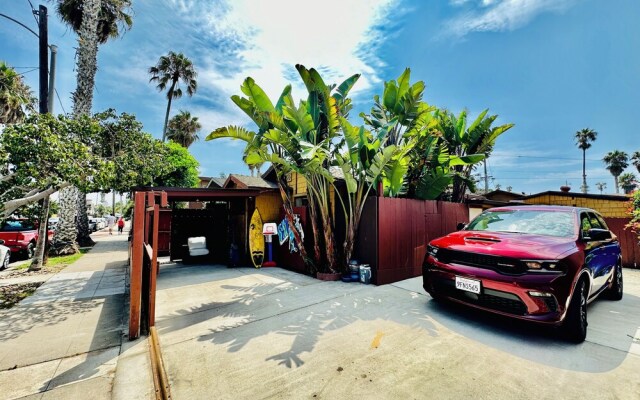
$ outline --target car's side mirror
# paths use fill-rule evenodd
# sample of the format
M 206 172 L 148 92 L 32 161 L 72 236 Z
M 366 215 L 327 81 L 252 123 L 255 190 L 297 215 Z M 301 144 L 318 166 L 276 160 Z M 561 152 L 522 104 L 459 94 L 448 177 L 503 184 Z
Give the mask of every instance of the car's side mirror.
M 594 229 L 596 228 L 588 230 L 586 237 L 584 237 L 585 240 L 590 241 L 600 241 L 607 240 L 612 238 L 612 236 L 610 231 L 605 229 Z
M 463 230 L 466 226 L 467 225 L 463 222 L 459 222 L 456 227 L 457 232 L 458 231 Z

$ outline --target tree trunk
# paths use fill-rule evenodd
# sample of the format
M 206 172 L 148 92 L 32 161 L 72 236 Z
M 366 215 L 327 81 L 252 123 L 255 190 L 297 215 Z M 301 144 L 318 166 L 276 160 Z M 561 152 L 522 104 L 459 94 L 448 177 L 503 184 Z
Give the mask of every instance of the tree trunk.
M 309 220 L 311 221 L 313 236 L 313 241 L 314 261 L 318 266 L 323 262 L 322 257 L 321 248 L 322 236 L 319 229 L 318 225 L 317 214 L 317 207 L 314 200 L 311 196 L 307 196 L 309 203 L 308 207 L 309 213 Z
M 168 103 L 166 112 L 165 117 L 163 131 L 162 141 L 165 142 L 166 138 L 166 134 L 168 122 L 170 111 L 173 95 L 173 93 L 176 82 L 173 82 L 169 90 L 168 95 Z M 252 171 L 252 177 L 253 175 L 253 169 Z
M 93 246 L 95 243 L 90 236 L 89 224 L 86 205 L 86 194 L 80 190 L 78 190 L 77 205 L 77 240 L 78 244 L 82 247 Z
M 97 65 L 98 39 L 98 18 L 102 0 L 84 0 L 82 8 L 82 22 L 78 32 L 77 69 L 77 85 L 76 90 L 73 94 L 73 114 L 75 118 L 85 115 L 89 115 L 91 112 Z M 76 242 L 78 234 L 76 223 L 76 216 L 80 215 L 77 210 L 78 188 L 68 188 L 60 192 L 60 211 L 61 217 L 59 223 L 62 229 L 57 234 L 59 240 L 70 243 L 60 252 L 64 254 L 75 254 L 78 250 Z M 86 218 L 86 204 L 84 214 Z
M 2 213 L 5 218 L 9 217 L 14 211 L 21 207 L 42 199 L 52 194 L 61 189 L 68 187 L 70 185 L 67 183 L 63 183 L 62 185 L 49 188 L 41 191 L 32 195 L 24 197 L 19 199 L 15 199 L 7 201 L 2 204 Z
M 77 188 L 70 186 L 60 191 L 59 199 L 60 207 L 60 213 L 56 231 L 56 240 L 59 242 L 66 243 L 62 249 L 58 249 L 58 253 L 62 255 L 68 255 L 77 253 L 78 249 L 76 241 L 76 214 L 77 210 L 76 206 L 77 202 Z
M 619 194 L 619 187 L 618 176 L 616 175 L 614 175 L 614 179 L 615 189 L 616 194 Z
M 582 193 L 587 193 L 586 173 L 586 149 L 583 149 L 583 176 Z
M 42 201 L 42 210 L 39 218 L 38 239 L 36 244 L 35 253 L 28 270 L 31 271 L 37 271 L 41 270 L 44 264 L 45 244 L 47 240 L 50 197 L 46 196 Z

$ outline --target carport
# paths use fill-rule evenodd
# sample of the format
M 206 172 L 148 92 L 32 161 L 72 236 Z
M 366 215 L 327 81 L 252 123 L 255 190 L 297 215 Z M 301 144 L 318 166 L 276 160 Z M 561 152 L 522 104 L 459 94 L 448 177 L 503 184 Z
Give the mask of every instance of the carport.
M 141 334 L 147 334 L 150 327 L 155 326 L 155 297 L 159 256 L 168 256 L 173 260 L 183 259 L 186 249 L 187 237 L 205 236 L 212 256 L 211 261 L 224 262 L 228 257 L 230 243 L 235 243 L 238 249 L 241 261 L 248 259 L 248 221 L 256 206 L 256 199 L 263 193 L 271 195 L 274 190 L 213 188 L 184 188 L 153 187 L 139 189 L 134 192 L 134 205 L 132 231 L 130 247 L 130 294 L 129 339 L 135 339 Z M 206 205 L 201 209 L 178 208 L 178 204 L 184 202 L 195 202 Z

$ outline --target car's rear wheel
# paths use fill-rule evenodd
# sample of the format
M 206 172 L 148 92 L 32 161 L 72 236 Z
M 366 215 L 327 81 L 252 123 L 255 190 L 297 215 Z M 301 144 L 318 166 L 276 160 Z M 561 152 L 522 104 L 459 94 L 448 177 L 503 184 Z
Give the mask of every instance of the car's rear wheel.
M 606 294 L 607 298 L 614 300 L 621 300 L 623 296 L 623 278 L 622 267 L 619 263 L 615 268 L 612 285 L 607 291 Z
M 10 261 L 10 251 L 7 251 L 1 266 L 0 265 L 0 270 L 4 270 L 4 269 L 8 268 Z
M 34 257 L 35 253 L 35 244 L 32 242 L 30 242 L 27 247 L 26 252 L 27 259 L 31 259 Z
M 569 342 L 580 343 L 584 341 L 586 337 L 588 323 L 587 320 L 587 299 L 588 293 L 587 282 L 585 279 L 581 279 L 576 286 L 573 296 L 571 300 L 563 326 L 564 335 Z

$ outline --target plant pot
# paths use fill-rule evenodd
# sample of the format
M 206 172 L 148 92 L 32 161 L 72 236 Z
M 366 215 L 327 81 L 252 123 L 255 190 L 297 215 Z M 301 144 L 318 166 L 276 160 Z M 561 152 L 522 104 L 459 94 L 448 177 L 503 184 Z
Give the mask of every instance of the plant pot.
M 316 277 L 320 280 L 327 281 L 335 281 L 340 280 L 342 275 L 339 273 L 324 273 L 318 272 Z

